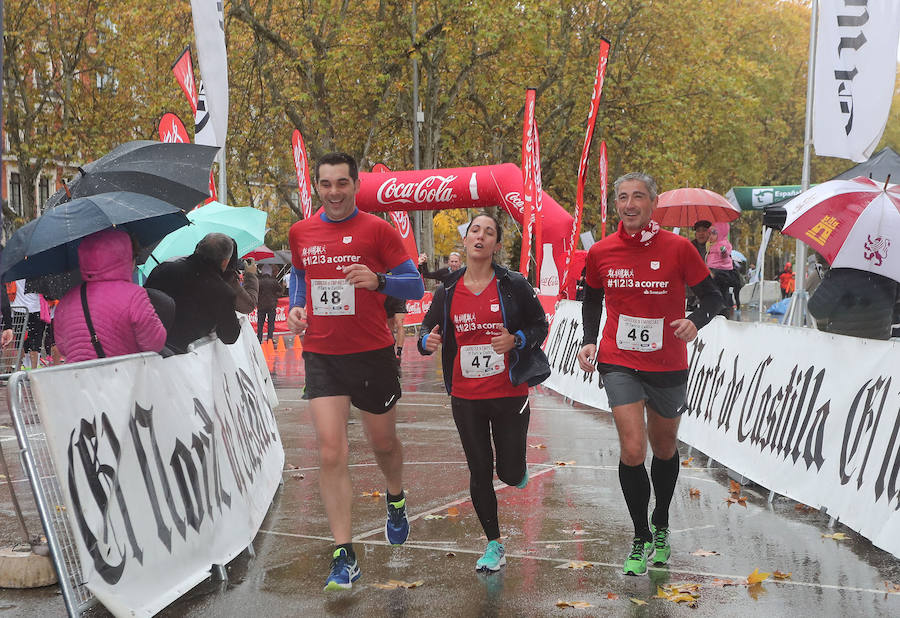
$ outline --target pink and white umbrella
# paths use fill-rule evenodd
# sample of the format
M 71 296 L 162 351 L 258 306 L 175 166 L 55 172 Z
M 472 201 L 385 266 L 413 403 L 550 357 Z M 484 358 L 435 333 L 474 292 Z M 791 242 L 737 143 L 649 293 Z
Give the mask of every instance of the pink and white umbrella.
M 882 275 L 900 281 L 900 246 L 892 247 L 900 242 L 900 185 L 890 185 L 862 177 L 849 180 L 832 180 L 818 185 L 797 196 L 785 205 L 786 218 L 782 233 L 801 240 L 823 256 L 833 267 L 858 269 Z
M 741 213 L 740 209 L 732 204 L 724 197 L 710 190 L 699 188 L 681 188 L 664 192 L 659 195 L 657 206 L 653 213 L 653 219 L 663 226 L 672 227 L 688 227 L 701 220 L 713 222 L 729 222 L 738 218 Z

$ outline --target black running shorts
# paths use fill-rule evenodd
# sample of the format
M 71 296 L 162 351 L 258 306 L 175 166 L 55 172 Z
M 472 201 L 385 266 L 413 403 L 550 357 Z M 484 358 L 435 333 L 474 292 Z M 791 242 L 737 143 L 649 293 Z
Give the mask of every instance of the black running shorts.
M 305 363 L 306 382 L 302 399 L 312 399 L 331 396 L 350 396 L 352 404 L 363 411 L 375 414 L 382 414 L 388 411 L 397 403 L 401 396 L 398 362 L 393 346 L 376 350 L 342 355 L 322 354 L 304 351 L 303 356 Z

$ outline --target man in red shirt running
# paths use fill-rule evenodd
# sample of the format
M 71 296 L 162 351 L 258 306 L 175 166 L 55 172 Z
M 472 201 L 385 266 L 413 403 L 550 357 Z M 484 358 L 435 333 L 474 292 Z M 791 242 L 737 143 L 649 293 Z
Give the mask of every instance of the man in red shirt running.
M 398 367 L 384 306 L 386 295 L 404 299 L 420 299 L 425 288 L 413 262 L 409 259 L 398 232 L 384 220 L 358 210 L 354 201 L 360 186 L 356 161 L 349 154 L 333 153 L 321 158 L 316 167 L 316 189 L 323 206 L 313 217 L 294 223 L 289 233 L 292 261 L 288 326 L 303 338 L 306 383 L 303 398 L 308 400 L 316 432 L 320 462 L 320 493 L 335 543 L 331 568 L 324 590 L 349 589 L 361 574 L 352 545 L 351 516 L 352 488 L 349 471 L 347 426 L 351 403 L 362 410 L 362 422 L 376 460 L 386 480 L 387 519 L 384 536 L 393 546 L 404 543 L 410 531 L 402 482 L 403 448 L 396 434 L 395 405 L 401 395 Z
M 648 560 L 652 555 L 655 563 L 666 563 L 670 555 L 668 511 L 678 475 L 677 431 L 686 393 L 688 367 L 686 346 L 722 307 L 723 300 L 697 250 L 687 239 L 662 229 L 651 217 L 657 202 L 657 185 L 650 175 L 630 172 L 615 182 L 616 207 L 620 220 L 617 232 L 592 245 L 587 257 L 585 297 L 583 304 L 583 346 L 578 354 L 579 365 L 585 372 L 601 371 L 620 440 L 619 479 L 635 531 L 632 547 L 622 569 L 626 575 L 645 574 Z M 700 308 L 685 318 L 685 285 L 690 286 L 700 301 Z M 597 340 L 604 296 L 608 314 L 598 349 Z M 651 482 L 657 499 L 649 526 L 647 517 Z M 649 478 L 645 466 L 648 437 L 653 454 Z

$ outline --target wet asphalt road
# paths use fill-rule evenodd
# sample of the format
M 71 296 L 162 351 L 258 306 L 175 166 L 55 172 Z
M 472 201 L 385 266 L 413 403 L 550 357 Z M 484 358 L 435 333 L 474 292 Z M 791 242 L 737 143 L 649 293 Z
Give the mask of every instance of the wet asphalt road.
M 618 484 L 616 434 L 610 414 L 570 404 L 549 390 L 533 389 L 528 458 L 532 479 L 524 491 L 497 483 L 501 527 L 509 564 L 495 575 L 476 574 L 474 566 L 486 543 L 468 497 L 468 474 L 435 357 L 421 358 L 408 340 L 403 361 L 404 395 L 398 407 L 398 431 L 405 447 L 405 482 L 413 528 L 407 545 L 392 548 L 384 541 L 385 499 L 361 496 L 365 492 L 384 491 L 384 484 L 355 416 L 350 428 L 352 474 L 356 496 L 353 511 L 356 549 L 363 575 L 351 592 L 324 594 L 321 589 L 330 564 L 330 533 L 318 496 L 315 440 L 306 403 L 301 401 L 302 363 L 296 350 L 282 348 L 269 358 L 280 400 L 276 413 L 286 452 L 285 480 L 255 541 L 255 558 L 243 554 L 228 565 L 229 583 L 209 580 L 162 612 L 164 616 L 774 616 L 900 616 L 900 594 L 888 592 L 887 582 L 900 584 L 900 561 L 817 511 L 800 510 L 794 501 L 780 496 L 769 504 L 764 488 L 742 487 L 746 505 L 730 504 L 728 471 L 710 464 L 704 456 L 681 445 L 683 465 L 671 510 L 673 555 L 667 568 L 652 568 L 646 577 L 623 577 L 621 569 L 633 532 Z M 64 616 L 62 600 L 53 588 L 24 591 L 0 590 L 0 616 Z M 695 609 L 656 597 L 659 585 L 699 584 Z M 0 485 L 0 547 L 19 539 L 6 487 Z M 22 476 L 11 454 L 10 430 L 4 403 L 0 418 L 0 436 L 16 480 Z M 742 583 L 757 567 L 760 571 L 790 573 L 790 578 L 749 586 Z M 394 580 L 423 583 L 416 588 L 386 590 L 375 586 Z M 31 528 L 39 527 L 31 498 L 21 497 Z M 557 608 L 558 600 L 592 604 L 585 609 Z M 836 532 L 846 533 L 846 541 L 823 537 Z M 573 560 L 590 562 L 582 568 L 568 568 Z M 716 553 L 704 556 L 693 554 L 699 550 Z

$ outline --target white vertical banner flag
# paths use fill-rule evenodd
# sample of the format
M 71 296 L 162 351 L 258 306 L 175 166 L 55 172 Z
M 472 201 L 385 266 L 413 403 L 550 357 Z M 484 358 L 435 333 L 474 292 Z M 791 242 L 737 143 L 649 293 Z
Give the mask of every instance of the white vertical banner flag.
M 900 2 L 896 0 L 819 0 L 820 7 L 815 56 L 815 81 L 813 99 L 813 142 L 817 155 L 841 157 L 859 162 L 867 160 L 880 141 L 887 122 L 895 85 L 898 42 L 900 35 Z
M 191 0 L 196 47 L 201 76 L 205 87 L 207 108 L 213 128 L 216 142 L 212 145 L 224 146 L 227 133 L 229 104 L 227 59 L 224 24 L 224 2 L 220 0 Z

